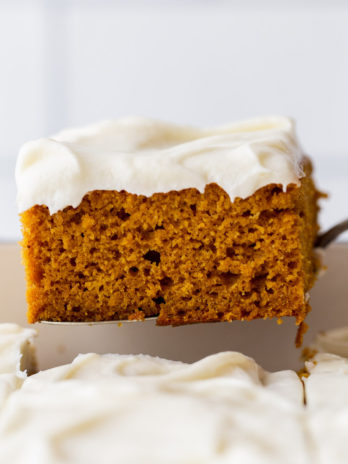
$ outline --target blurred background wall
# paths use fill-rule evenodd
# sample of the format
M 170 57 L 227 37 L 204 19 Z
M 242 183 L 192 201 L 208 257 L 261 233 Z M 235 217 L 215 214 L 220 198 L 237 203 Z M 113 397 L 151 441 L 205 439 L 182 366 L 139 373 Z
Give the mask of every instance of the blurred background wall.
M 20 144 L 30 139 L 48 135 L 63 128 L 126 115 L 142 115 L 196 125 L 212 125 L 265 114 L 284 114 L 295 117 L 302 146 L 314 159 L 319 186 L 331 195 L 328 201 L 323 202 L 322 223 L 325 228 L 348 215 L 347 200 L 348 194 L 348 2 L 331 0 L 229 0 L 137 0 L 0 0 L 0 241 L 18 240 L 19 232 L 15 203 L 14 166 Z

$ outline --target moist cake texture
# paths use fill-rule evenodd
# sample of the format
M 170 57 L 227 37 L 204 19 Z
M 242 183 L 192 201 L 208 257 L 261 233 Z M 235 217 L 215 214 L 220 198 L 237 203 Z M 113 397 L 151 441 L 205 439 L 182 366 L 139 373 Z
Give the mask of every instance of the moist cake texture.
M 34 178 L 36 164 L 50 161 L 50 143 L 37 153 L 30 147 L 20 157 L 17 169 L 23 238 L 22 245 L 27 281 L 28 318 L 31 323 L 42 320 L 67 321 L 90 321 L 128 319 L 143 319 L 149 316 L 158 316 L 157 323 L 161 325 L 219 321 L 248 320 L 259 318 L 294 316 L 298 324 L 302 323 L 309 309 L 307 294 L 314 282 L 318 264 L 313 251 L 317 230 L 317 202 L 319 195 L 311 178 L 311 162 L 298 154 L 292 128 L 277 127 L 273 121 L 273 126 L 250 126 L 245 135 L 239 124 L 228 141 L 223 134 L 223 149 L 228 154 L 243 149 L 225 168 L 238 170 L 230 186 L 221 176 L 223 187 L 216 182 L 209 182 L 203 187 L 199 183 L 177 189 L 176 179 L 169 178 L 166 188 L 154 193 L 147 189 L 150 180 L 139 180 L 140 191 L 122 189 L 100 188 L 85 192 L 75 205 L 76 190 L 66 200 L 63 186 L 54 189 L 56 178 L 52 175 L 53 191 L 45 190 L 46 200 L 43 205 L 34 203 L 43 196 L 41 189 L 27 191 L 31 201 L 23 200 L 27 181 Z M 80 145 L 88 148 L 88 142 L 79 134 L 79 145 L 72 147 L 67 135 L 64 147 L 79 155 L 88 166 L 89 151 L 82 158 Z M 220 135 L 204 136 L 204 148 L 214 156 L 214 146 L 221 142 Z M 192 155 L 192 136 L 185 133 L 181 138 L 175 153 L 185 149 Z M 243 169 L 243 155 L 252 149 L 257 156 L 256 171 L 250 163 Z M 152 189 L 160 188 L 155 172 Z M 170 166 L 159 173 L 164 176 L 171 172 Z M 243 191 L 246 197 L 232 196 Z M 121 185 L 117 173 L 116 177 L 115 185 Z M 85 178 L 81 177 L 81 183 L 87 188 Z M 98 145 L 92 147 L 98 157 Z M 290 143 L 285 144 L 288 130 Z M 167 152 L 161 156 L 174 156 Z

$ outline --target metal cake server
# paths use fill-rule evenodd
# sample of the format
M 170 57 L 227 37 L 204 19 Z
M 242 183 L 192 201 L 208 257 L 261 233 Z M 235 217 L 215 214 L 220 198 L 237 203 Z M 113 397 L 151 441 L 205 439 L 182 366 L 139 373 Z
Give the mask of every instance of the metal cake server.
M 330 229 L 323 233 L 318 235 L 318 236 L 315 243 L 316 248 L 320 248 L 322 249 L 326 248 L 329 244 L 333 242 L 337 237 L 343 233 L 348 230 L 348 219 L 345 220 L 330 228 Z
M 340 235 L 346 231 L 348 231 L 348 218 L 332 227 L 324 233 L 319 234 L 317 238 L 315 243 L 315 247 L 319 249 L 324 249 L 331 243 Z M 39 323 L 43 324 L 54 325 L 77 326 L 89 326 L 109 324 L 116 324 L 121 325 L 125 323 L 144 322 L 137 320 L 130 320 L 119 320 L 101 321 L 79 322 L 68 322 L 46 321 L 40 321 Z M 145 321 L 157 320 L 157 315 L 152 317 L 146 317 Z

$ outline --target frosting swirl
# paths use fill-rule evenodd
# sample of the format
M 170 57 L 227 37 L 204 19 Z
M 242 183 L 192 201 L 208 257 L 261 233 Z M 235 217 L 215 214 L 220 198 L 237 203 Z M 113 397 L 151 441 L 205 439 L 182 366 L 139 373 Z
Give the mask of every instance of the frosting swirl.
M 292 120 L 284 117 L 264 117 L 215 128 L 201 129 L 170 124 L 144 118 L 128 118 L 103 122 L 78 129 L 70 129 L 48 138 L 28 142 L 20 150 L 16 168 L 16 179 L 18 190 L 18 207 L 21 212 L 37 204 L 47 205 L 51 214 L 68 206 L 77 207 L 86 193 L 95 190 L 124 190 L 130 193 L 149 196 L 155 193 L 188 188 L 195 188 L 202 192 L 207 184 L 216 183 L 227 192 L 232 201 L 237 197 L 246 198 L 265 185 L 273 183 L 280 184 L 285 188 L 290 184 L 298 184 L 301 176 L 301 150 L 296 137 Z

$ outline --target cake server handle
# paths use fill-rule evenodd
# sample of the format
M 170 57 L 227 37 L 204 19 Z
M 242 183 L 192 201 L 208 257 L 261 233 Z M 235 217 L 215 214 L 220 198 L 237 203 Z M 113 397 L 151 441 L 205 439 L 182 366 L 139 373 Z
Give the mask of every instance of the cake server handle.
M 345 220 L 332 227 L 327 231 L 323 233 L 318 235 L 316 240 L 315 245 L 318 248 L 325 248 L 332 242 L 340 235 L 344 232 L 348 230 L 348 219 Z

